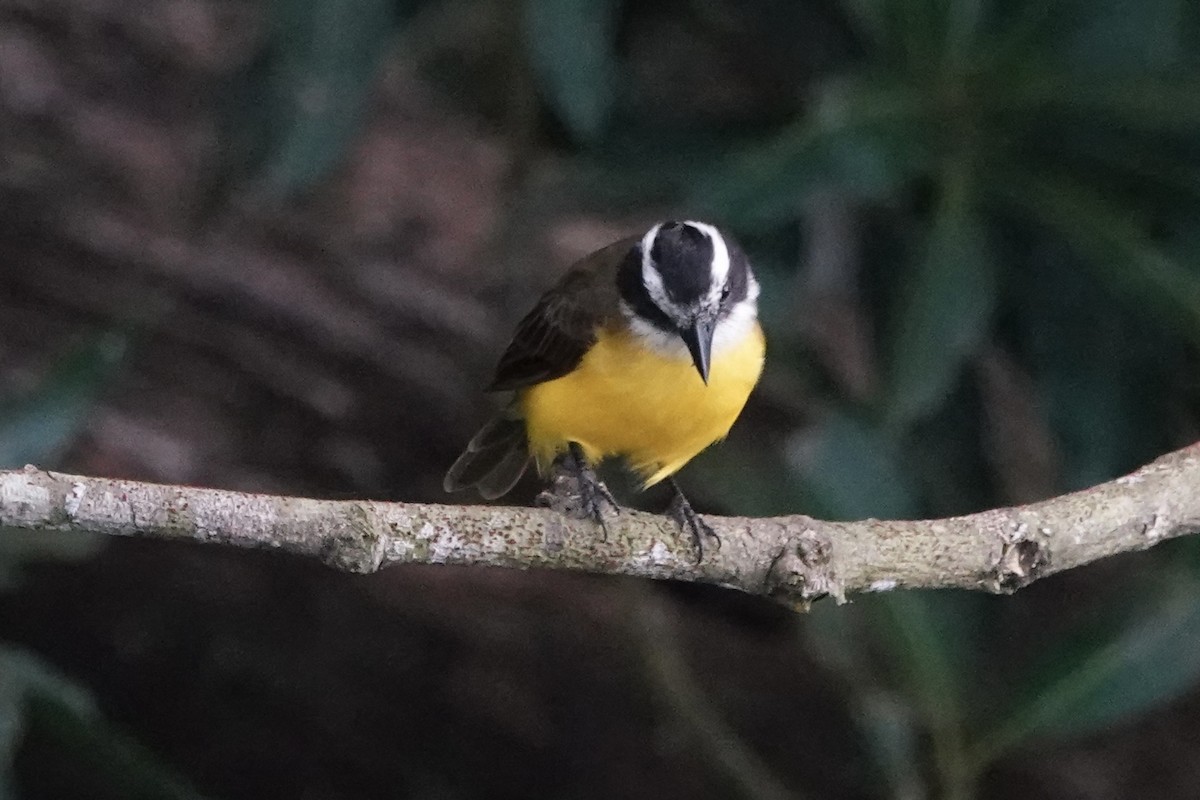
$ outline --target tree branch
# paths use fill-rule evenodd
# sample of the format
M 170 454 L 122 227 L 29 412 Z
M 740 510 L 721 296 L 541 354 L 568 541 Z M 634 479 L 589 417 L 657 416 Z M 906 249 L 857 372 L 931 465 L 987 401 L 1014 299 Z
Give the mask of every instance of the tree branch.
M 827 522 L 800 515 L 758 519 L 713 516 L 707 520 L 723 540 L 720 549 L 709 547 L 699 565 L 690 539 L 665 517 L 627 510 L 609 523 L 605 539 L 591 522 L 567 519 L 549 509 L 303 499 L 60 474 L 35 469 L 0 471 L 0 526 L 46 532 L 75 531 L 228 544 L 288 552 L 318 558 L 338 570 L 366 573 L 397 563 L 475 564 L 525 568 L 551 568 L 714 583 L 799 604 L 830 594 L 841 602 L 848 592 L 950 587 L 1010 592 L 1039 578 L 1117 553 L 1144 549 L 1170 538 L 1200 532 L 1200 442 L 1163 457 L 1126 477 L 1039 503 L 938 520 Z

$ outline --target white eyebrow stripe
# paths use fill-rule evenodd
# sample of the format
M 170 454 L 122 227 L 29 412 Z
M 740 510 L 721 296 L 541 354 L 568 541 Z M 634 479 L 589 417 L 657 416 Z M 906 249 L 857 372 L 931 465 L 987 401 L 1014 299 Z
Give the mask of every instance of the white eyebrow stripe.
M 730 255 L 727 243 L 717 228 L 707 223 L 689 220 L 684 223 L 702 232 L 709 237 L 713 247 L 713 257 L 711 267 L 711 273 L 714 287 L 723 287 L 728 278 L 730 267 Z
M 651 256 L 651 252 L 655 238 L 662 226 L 662 223 L 658 223 L 649 229 L 644 235 L 641 240 L 642 260 L 642 266 L 644 272 L 648 269 L 653 269 L 653 262 Z
M 669 302 L 666 293 L 661 274 L 653 261 L 651 253 L 655 239 L 663 224 L 659 223 L 653 226 L 643 237 L 641 241 L 642 259 L 641 277 L 648 294 L 653 302 L 661 309 L 665 308 Z

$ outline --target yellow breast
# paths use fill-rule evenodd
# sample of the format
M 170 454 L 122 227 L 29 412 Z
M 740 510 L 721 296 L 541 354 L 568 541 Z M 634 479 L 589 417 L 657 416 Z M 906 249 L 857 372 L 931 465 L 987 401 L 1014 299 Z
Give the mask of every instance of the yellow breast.
M 743 407 L 762 370 L 765 348 L 761 329 L 755 324 L 742 341 L 714 354 L 706 386 L 688 357 L 674 358 L 650 349 L 627 332 L 603 332 L 575 370 L 560 378 L 530 387 L 519 394 L 518 401 L 526 421 L 530 448 L 543 472 L 570 441 L 577 442 L 592 462 L 614 455 L 624 456 L 649 487 L 674 473 L 706 447 L 725 436 Z

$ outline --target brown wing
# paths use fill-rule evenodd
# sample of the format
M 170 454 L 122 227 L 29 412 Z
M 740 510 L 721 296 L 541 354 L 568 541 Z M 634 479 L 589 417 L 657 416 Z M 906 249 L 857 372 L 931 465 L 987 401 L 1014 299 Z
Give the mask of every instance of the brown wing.
M 631 238 L 610 245 L 586 257 L 576 264 L 555 287 L 545 293 L 534 308 L 520 322 L 512 340 L 499 362 L 489 391 L 514 390 L 561 377 L 575 368 L 595 341 L 596 331 L 606 316 L 617 311 L 616 269 L 638 240 Z

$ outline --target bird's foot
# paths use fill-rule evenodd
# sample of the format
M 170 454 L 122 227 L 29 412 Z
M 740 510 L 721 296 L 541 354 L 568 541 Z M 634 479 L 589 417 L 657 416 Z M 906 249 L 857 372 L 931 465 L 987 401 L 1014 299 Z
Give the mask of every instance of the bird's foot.
M 613 495 L 588 464 L 580 448 L 573 442 L 568 451 L 556 460 L 553 469 L 550 488 L 540 493 L 536 500 L 538 505 L 551 508 L 567 516 L 578 519 L 590 519 L 600 526 L 605 540 L 607 536 L 607 518 L 619 513 L 620 507 Z
M 697 555 L 696 564 L 701 563 L 703 559 L 705 538 L 712 538 L 715 542 L 718 550 L 722 544 L 720 538 L 716 533 L 700 516 L 693 508 L 674 479 L 669 479 L 674 495 L 667 510 L 667 515 L 673 519 L 682 529 L 690 533 L 696 546 Z

